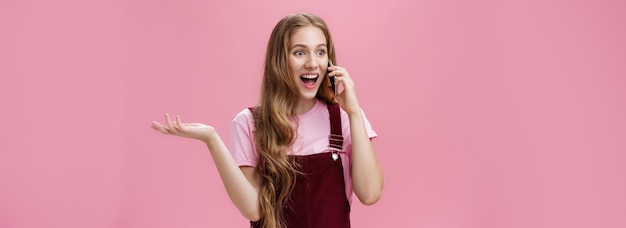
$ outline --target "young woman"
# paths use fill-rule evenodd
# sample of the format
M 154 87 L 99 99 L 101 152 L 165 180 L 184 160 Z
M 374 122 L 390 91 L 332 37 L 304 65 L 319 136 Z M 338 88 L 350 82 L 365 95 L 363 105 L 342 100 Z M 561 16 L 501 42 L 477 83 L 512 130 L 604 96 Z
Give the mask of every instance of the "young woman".
M 370 141 L 376 136 L 360 107 L 356 95 L 354 83 L 345 68 L 338 66 L 329 66 L 329 61 L 336 62 L 333 42 L 326 23 L 317 16 L 309 14 L 293 14 L 285 17 L 276 25 L 271 35 L 267 49 L 260 102 L 256 107 L 245 109 L 234 118 L 231 131 L 232 145 L 228 150 L 213 127 L 196 123 L 182 123 L 178 115 L 174 121 L 166 114 L 164 125 L 154 121 L 151 127 L 162 133 L 197 139 L 206 143 L 230 198 L 243 215 L 251 221 L 251 226 L 267 228 L 284 227 L 350 227 L 349 215 L 351 199 L 353 192 L 364 205 L 371 205 L 379 200 L 383 186 L 383 176 Z M 329 77 L 335 77 L 334 85 L 341 89 L 337 95 L 331 88 Z

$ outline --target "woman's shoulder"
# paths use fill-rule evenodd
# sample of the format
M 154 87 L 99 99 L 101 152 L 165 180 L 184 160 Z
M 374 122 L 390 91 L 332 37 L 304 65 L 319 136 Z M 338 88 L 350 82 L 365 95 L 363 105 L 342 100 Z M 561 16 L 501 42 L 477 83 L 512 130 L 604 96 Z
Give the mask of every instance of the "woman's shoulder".
M 251 108 L 245 108 L 236 115 L 235 116 L 232 122 L 238 124 L 245 125 L 249 125 L 253 123 L 253 117 L 252 113 Z

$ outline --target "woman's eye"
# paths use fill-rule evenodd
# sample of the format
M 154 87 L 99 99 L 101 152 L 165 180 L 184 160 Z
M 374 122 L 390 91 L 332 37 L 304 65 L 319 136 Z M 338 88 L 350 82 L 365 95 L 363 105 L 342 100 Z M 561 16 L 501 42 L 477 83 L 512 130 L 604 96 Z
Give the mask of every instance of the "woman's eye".
M 326 52 L 324 50 L 320 50 L 316 52 L 318 53 L 316 54 L 320 55 L 324 55 Z
M 294 55 L 299 56 L 305 55 L 304 54 L 304 52 L 302 51 L 296 51 L 295 50 Z

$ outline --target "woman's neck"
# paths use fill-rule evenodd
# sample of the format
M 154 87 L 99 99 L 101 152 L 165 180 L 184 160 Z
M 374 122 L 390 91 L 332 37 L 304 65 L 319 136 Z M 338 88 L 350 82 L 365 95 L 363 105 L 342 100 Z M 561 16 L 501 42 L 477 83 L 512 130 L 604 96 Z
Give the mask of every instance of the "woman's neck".
M 300 115 L 305 113 L 312 109 L 315 105 L 317 101 L 317 99 L 315 98 L 313 99 L 305 99 L 307 100 L 300 99 L 297 103 L 295 107 L 295 115 Z

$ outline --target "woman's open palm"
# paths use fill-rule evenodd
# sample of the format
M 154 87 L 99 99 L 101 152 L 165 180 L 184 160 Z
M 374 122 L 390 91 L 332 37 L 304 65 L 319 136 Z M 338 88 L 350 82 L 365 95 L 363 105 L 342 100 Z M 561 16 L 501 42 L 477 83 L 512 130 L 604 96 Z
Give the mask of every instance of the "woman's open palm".
M 165 125 L 153 120 L 151 127 L 155 130 L 160 132 L 164 134 L 174 135 L 188 138 L 197 139 L 205 142 L 212 137 L 216 133 L 215 129 L 211 126 L 206 125 L 201 123 L 182 123 L 180 117 L 181 116 L 176 116 L 176 120 L 172 121 L 169 114 L 165 114 Z

